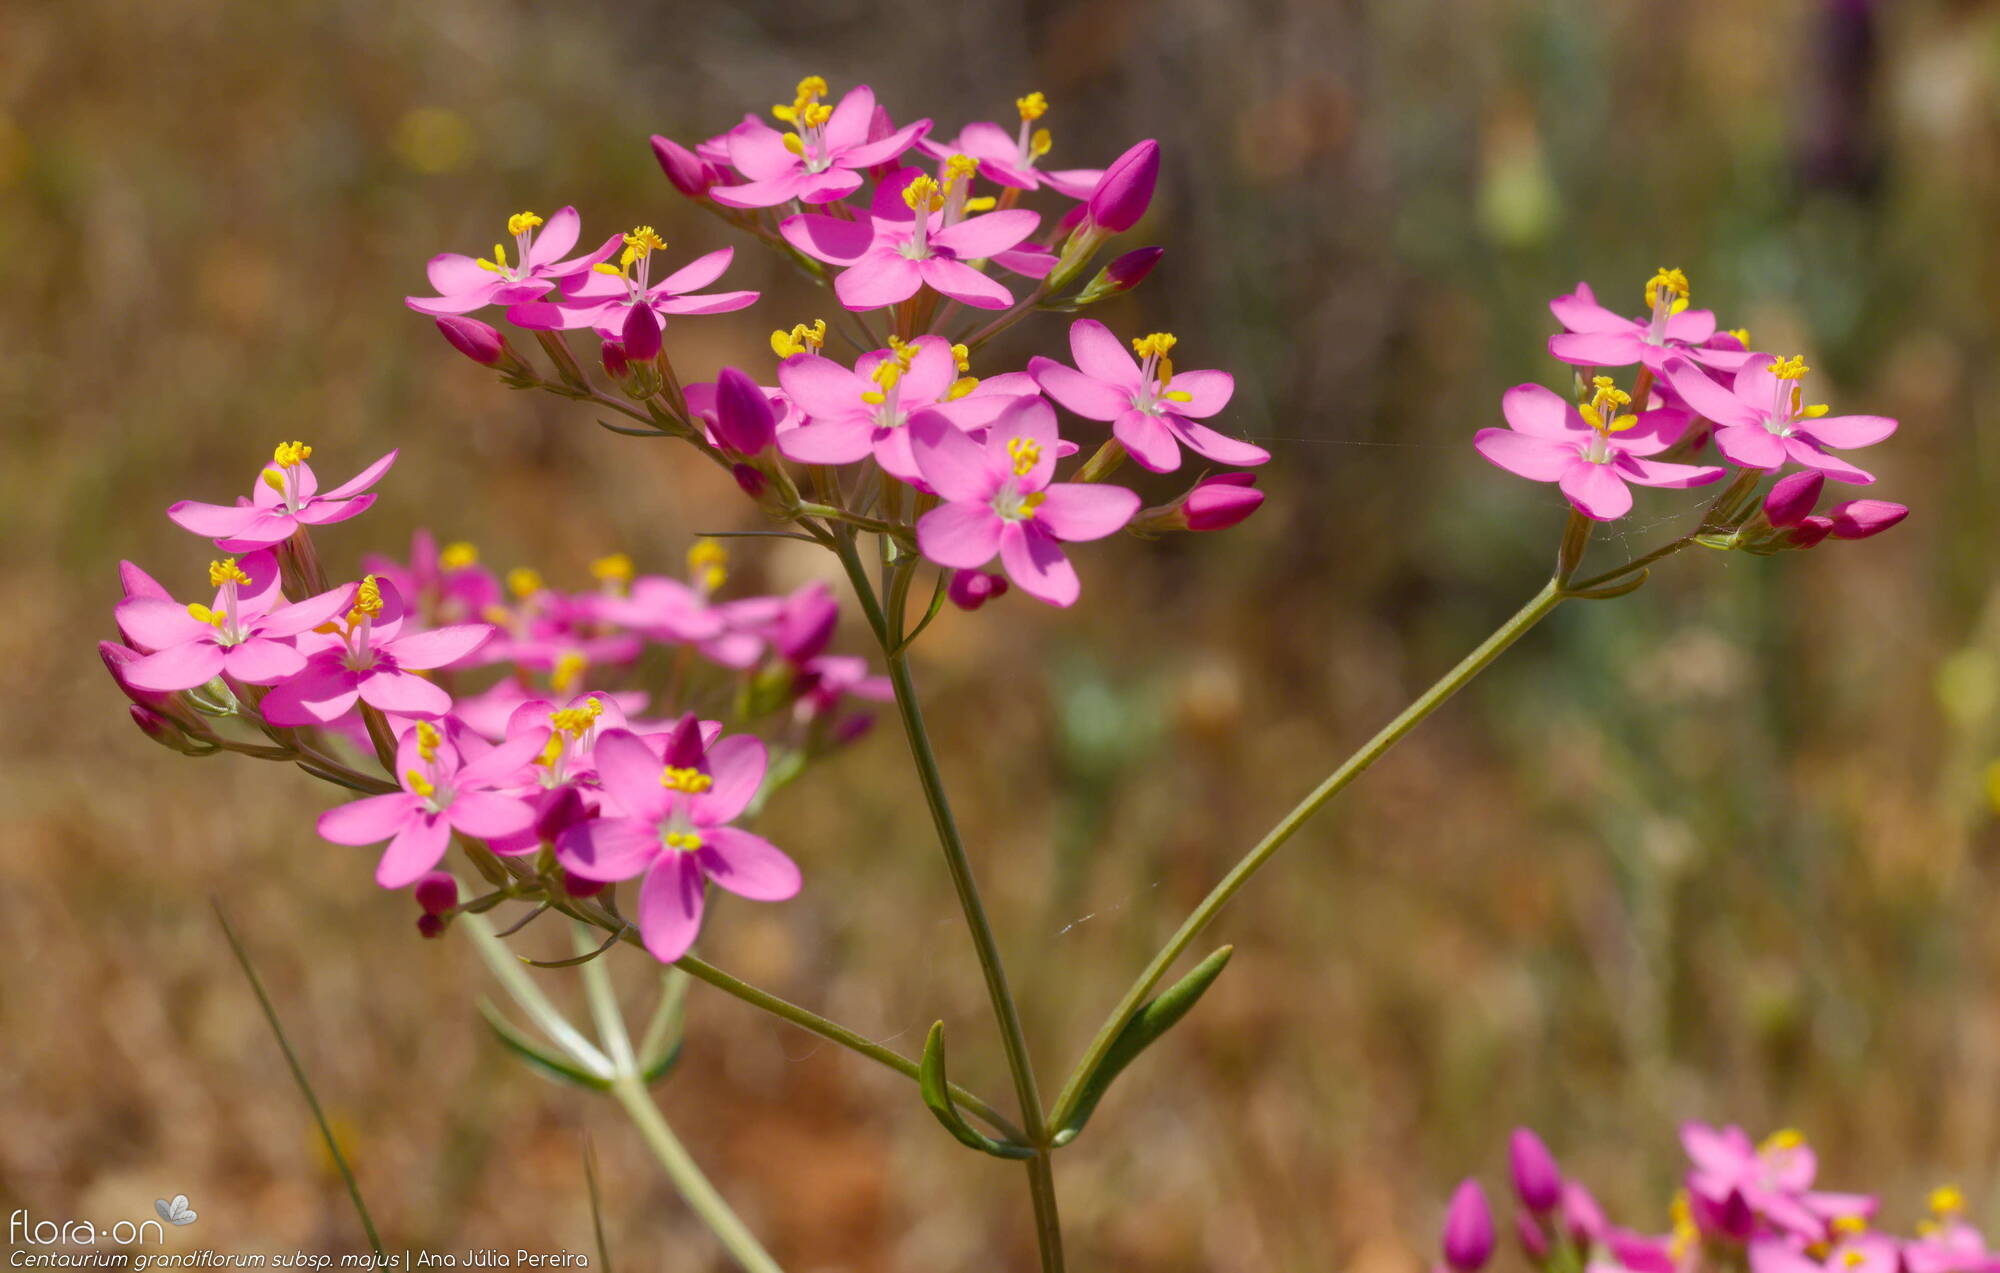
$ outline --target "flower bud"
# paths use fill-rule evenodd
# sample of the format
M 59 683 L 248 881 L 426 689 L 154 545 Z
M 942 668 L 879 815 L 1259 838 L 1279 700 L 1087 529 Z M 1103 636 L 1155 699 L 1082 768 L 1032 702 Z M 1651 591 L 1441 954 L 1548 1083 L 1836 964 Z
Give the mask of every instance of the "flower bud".
M 1763 513 L 1770 524 L 1777 527 L 1793 527 L 1801 523 L 1813 511 L 1824 485 L 1824 475 L 1817 471 L 1803 470 L 1780 479 L 1767 495 L 1763 503 Z
M 1211 531 L 1229 528 L 1245 520 L 1261 506 L 1265 495 L 1255 488 L 1256 476 L 1248 472 L 1232 472 L 1204 478 L 1182 498 L 1181 508 L 1187 529 L 1194 531 Z
M 776 417 L 765 391 L 748 376 L 735 368 L 722 368 L 716 380 L 714 434 L 725 450 L 741 456 L 758 456 L 774 444 Z
M 1555 1208 L 1561 1199 L 1563 1181 L 1556 1162 L 1545 1144 L 1533 1130 L 1523 1127 L 1512 1131 L 1509 1144 L 1509 1163 L 1514 1188 L 1523 1205 L 1536 1214 L 1543 1214 Z
M 1823 514 L 1804 517 L 1797 525 L 1784 529 L 1784 546 L 1797 549 L 1807 549 L 1815 546 L 1826 538 L 1834 529 L 1834 521 Z
M 460 315 L 446 315 L 435 318 L 437 329 L 452 346 L 471 360 L 484 366 L 497 367 L 506 359 L 507 347 L 503 334 L 496 328 L 479 320 Z
M 565 873 L 563 880 L 563 888 L 566 895 L 573 898 L 585 898 L 595 896 L 609 887 L 608 882 L 585 879 L 570 873 Z
M 564 785 L 551 790 L 541 801 L 535 824 L 536 835 L 543 843 L 553 843 L 570 827 L 588 820 L 590 811 L 582 795 L 574 786 Z
M 1118 257 L 1102 268 L 1074 298 L 1074 304 L 1079 307 L 1096 303 L 1131 290 L 1149 274 L 1164 254 L 1164 248 L 1148 247 L 1133 250 Z
M 1004 594 L 1010 585 L 1003 575 L 976 570 L 959 569 L 953 572 L 947 587 L 948 598 L 956 605 L 967 612 L 975 611 L 987 602 Z
M 1148 209 L 1156 186 L 1159 168 L 1159 147 L 1157 141 L 1149 139 L 1132 146 L 1105 170 L 1086 203 L 1090 221 L 1107 231 L 1122 232 L 1138 222 Z
M 622 342 L 626 357 L 633 362 L 651 362 L 661 351 L 661 328 L 659 320 L 648 304 L 635 304 L 630 307 L 622 328 Z
M 447 925 L 443 918 L 435 914 L 426 913 L 419 916 L 415 924 L 420 936 L 426 939 L 437 939 L 444 935 Z
M 1516 1237 L 1523 1252 L 1532 1263 L 1540 1264 L 1548 1258 L 1551 1248 L 1550 1238 L 1537 1218 L 1528 1212 L 1516 1212 L 1514 1217 Z
M 1864 539 L 1880 533 L 1896 525 L 1906 518 L 1909 511 L 1906 506 L 1891 502 L 1871 499 L 1861 499 L 1843 503 L 1830 510 L 1831 532 L 1835 537 L 1843 539 Z
M 1603 1211 L 1592 1195 L 1582 1185 L 1572 1182 L 1564 1182 L 1560 1206 L 1563 1224 L 1575 1242 L 1587 1248 L 1604 1234 L 1607 1224 Z
M 107 670 L 118 687 L 133 704 L 159 714 L 171 717 L 183 717 L 185 713 L 176 709 L 172 694 L 141 689 L 130 684 L 123 673 L 124 666 L 142 657 L 138 652 L 114 642 L 99 641 L 98 651 Z
M 456 906 L 458 901 L 458 886 L 456 881 L 448 872 L 434 871 L 426 874 L 417 881 L 413 890 L 415 899 L 427 916 L 440 915 Z
M 631 366 L 624 347 L 615 341 L 607 340 L 602 342 L 601 355 L 601 363 L 607 375 L 616 381 L 623 382 L 631 375 Z
M 854 742 L 869 732 L 875 724 L 875 717 L 872 713 L 858 712 L 841 718 L 834 728 L 831 741 L 834 746 L 841 746 Z
M 752 464 L 739 462 L 732 466 L 731 475 L 744 493 L 754 499 L 761 499 L 769 488 L 770 480 L 766 474 Z
M 690 199 L 701 200 L 706 199 L 708 190 L 721 181 L 722 174 L 694 153 L 673 140 L 661 135 L 652 135 L 650 139 L 654 154 L 668 180 L 682 194 Z
M 216 744 L 192 737 L 177 721 L 150 708 L 134 703 L 127 708 L 134 724 L 151 740 L 171 750 L 190 756 L 210 755 L 217 750 Z
M 1456 1273 L 1477 1273 L 1491 1257 L 1495 1244 L 1495 1227 L 1485 1193 L 1476 1180 L 1467 1179 L 1458 1186 L 1447 1207 L 1442 1230 L 1442 1250 L 1445 1261 Z

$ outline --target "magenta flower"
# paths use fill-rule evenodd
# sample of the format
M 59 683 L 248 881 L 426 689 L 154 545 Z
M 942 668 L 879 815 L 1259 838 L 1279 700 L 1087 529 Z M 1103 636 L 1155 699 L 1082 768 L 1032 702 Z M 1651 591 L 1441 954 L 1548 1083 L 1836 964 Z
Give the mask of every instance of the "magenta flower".
M 1925 1235 L 1902 1244 L 1903 1267 L 1910 1273 L 2000 1273 L 2000 1255 L 1989 1249 L 1981 1232 L 1957 1217 L 1957 1207 L 1937 1205 L 1941 1202 L 1962 1202 L 1953 1190 L 1939 1190 L 1933 1197 L 1933 1208 L 1940 1217 Z
M 1017 131 L 1011 134 L 999 124 L 984 121 L 967 124 L 957 137 L 946 142 L 928 137 L 916 141 L 917 149 L 934 159 L 945 160 L 956 154 L 979 159 L 979 175 L 1000 185 L 1029 192 L 1045 186 L 1073 199 L 1086 199 L 1102 176 L 1101 170 L 1039 170 L 1036 163 L 1053 147 L 1049 130 L 1034 126 L 1049 109 L 1044 94 L 1035 91 L 1015 101 L 1020 121 Z
M 565 206 L 546 221 L 530 211 L 509 217 L 508 231 L 515 241 L 516 259 L 510 266 L 504 245 L 496 244 L 491 260 L 450 253 L 432 257 L 427 266 L 429 280 L 439 293 L 436 297 L 406 297 L 406 306 L 433 316 L 469 313 L 492 304 L 506 304 L 535 299 L 545 294 L 556 280 L 591 268 L 616 253 L 621 237 L 614 235 L 593 252 L 566 260 L 559 259 L 573 248 L 580 233 L 580 218 L 574 208 Z
M 241 559 L 229 558 L 210 563 L 209 578 L 217 590 L 212 607 L 197 603 L 183 606 L 168 599 L 142 597 L 125 600 L 116 609 L 119 626 L 153 652 L 124 667 L 122 678 L 140 690 L 175 691 L 193 688 L 223 674 L 246 684 L 269 685 L 300 672 L 307 661 L 288 639 L 324 624 L 349 607 L 355 591 L 351 584 L 291 605 L 283 604 L 275 556 L 266 550 Z
M 1090 222 L 1101 229 L 1116 233 L 1129 229 L 1141 219 L 1150 205 L 1158 178 L 1160 152 L 1157 140 L 1147 139 L 1132 146 L 1105 169 L 1088 197 L 1087 212 Z
M 1739 1127 L 1716 1128 L 1695 1122 L 1683 1124 L 1680 1138 L 1692 1164 L 1686 1183 L 1692 1199 L 1713 1209 L 1724 1208 L 1734 1195 L 1765 1223 L 1809 1243 L 1825 1240 L 1829 1221 L 1844 1216 L 1870 1217 L 1875 1210 L 1875 1200 L 1861 1195 L 1813 1192 L 1811 1188 L 1816 1172 L 1816 1155 L 1797 1132 L 1785 1131 L 1771 1136 L 1759 1147 Z
M 231 507 L 183 500 L 167 509 L 168 517 L 182 528 L 213 540 L 226 552 L 248 552 L 276 545 L 291 537 L 301 526 L 333 524 L 352 518 L 371 506 L 376 496 L 362 493 L 377 482 L 396 461 L 398 452 L 392 450 L 343 485 L 320 493 L 315 474 L 307 462 L 313 448 L 300 442 L 278 444 L 271 463 L 264 467 L 250 499 Z
M 791 128 L 783 134 L 751 115 L 725 136 L 729 163 L 748 180 L 745 184 L 712 186 L 706 193 L 718 203 L 737 208 L 770 208 L 796 200 L 810 205 L 839 201 L 862 185 L 861 170 L 895 161 L 929 128 L 931 120 L 922 120 L 870 140 L 876 113 L 876 97 L 867 85 L 856 86 L 831 108 L 822 101 L 829 90 L 825 79 L 811 75 L 800 82 L 793 105 L 774 108 L 773 115 Z
M 260 706 L 267 721 L 278 726 L 306 726 L 333 723 L 355 708 L 357 700 L 385 712 L 418 717 L 438 717 L 451 710 L 451 696 L 430 681 L 414 674 L 459 662 L 491 638 L 497 629 L 485 623 L 457 625 L 404 635 L 404 604 L 394 585 L 370 575 L 362 581 L 348 613 L 307 657 L 304 669 L 272 690 Z
M 762 783 L 767 761 L 764 743 L 750 735 L 732 735 L 704 747 L 699 724 L 691 714 L 678 724 L 666 741 L 664 759 L 628 730 L 606 731 L 596 744 L 595 759 L 601 785 L 617 812 L 566 829 L 557 848 L 565 869 L 586 880 L 617 881 L 644 875 L 637 908 L 638 924 L 648 950 L 663 963 L 673 963 L 687 953 L 699 932 L 707 880 L 750 900 L 779 901 L 795 896 L 800 886 L 799 870 L 788 856 L 764 839 L 730 824 L 743 813 Z
M 1502 410 L 1510 429 L 1484 428 L 1475 435 L 1475 449 L 1492 464 L 1533 481 L 1556 482 L 1573 507 L 1593 520 L 1608 521 L 1624 515 L 1633 505 L 1628 483 L 1659 487 L 1684 488 L 1703 485 L 1722 477 L 1724 468 L 1670 463 L 1645 458 L 1664 450 L 1685 424 L 1685 414 L 1668 410 L 1643 412 L 1636 416 L 1614 414 L 1630 397 L 1613 388 L 1608 377 L 1598 377 L 1596 397 L 1582 411 L 1542 385 L 1518 385 L 1503 395 Z
M 885 179 L 876 190 L 867 219 L 851 220 L 819 214 L 799 214 L 784 220 L 779 229 L 789 244 L 815 259 L 845 267 L 835 280 L 835 293 L 848 310 L 866 311 L 898 303 L 916 294 L 924 286 L 975 308 L 1002 309 L 1014 300 L 1006 287 L 966 263 L 1004 253 L 1027 238 L 1039 222 L 1039 214 L 1018 208 L 946 221 L 947 188 L 911 167 Z
M 1881 500 L 1863 499 L 1843 502 L 1829 510 L 1831 535 L 1846 540 L 1866 539 L 1891 528 L 1906 518 L 1910 510 L 1901 504 Z
M 1450 1199 L 1442 1226 L 1441 1247 L 1446 1265 L 1457 1273 L 1477 1273 L 1491 1258 L 1495 1245 L 1495 1228 L 1491 1211 L 1483 1189 L 1476 1180 L 1466 1179 L 1460 1183 Z
M 1642 363 L 1657 375 L 1664 373 L 1665 360 L 1679 353 L 1718 370 L 1736 370 L 1748 356 L 1740 334 L 1719 332 L 1712 311 L 1688 309 L 1689 287 L 1685 272 L 1663 268 L 1646 284 L 1645 299 L 1651 313 L 1646 319 L 1630 319 L 1599 306 L 1587 283 L 1579 283 L 1574 293 L 1553 299 L 1550 310 L 1567 331 L 1550 338 L 1548 351 L 1559 360 L 1574 365 L 1613 368 Z
M 1006 399 L 989 395 L 967 396 L 979 382 L 960 377 L 959 351 L 938 336 L 927 335 L 895 348 L 864 353 L 851 370 L 831 358 L 810 354 L 793 355 L 780 364 L 777 376 L 785 394 L 805 417 L 805 423 L 778 436 L 779 449 L 785 457 L 799 463 L 836 465 L 858 461 L 872 452 L 884 470 L 901 481 L 921 481 L 911 449 L 907 426 L 913 412 L 931 407 L 963 428 L 972 429 L 990 423 L 1006 405 Z
M 1059 607 L 1073 604 L 1079 595 L 1079 580 L 1058 542 L 1097 540 L 1125 527 L 1139 507 L 1139 497 L 1130 490 L 1091 484 L 1051 483 L 1059 447 L 1054 411 L 1040 398 L 1019 398 L 992 424 L 984 447 L 935 412 L 919 413 L 910 423 L 916 462 L 929 486 L 946 502 L 920 517 L 916 529 L 922 554 L 937 564 L 968 571 L 983 566 L 998 554 L 1011 580 L 1032 596 Z
M 1726 390 L 1685 358 L 1667 361 L 1665 373 L 1674 390 L 1691 408 L 1717 424 L 1714 439 L 1718 450 L 1733 463 L 1747 469 L 1772 470 L 1790 460 L 1849 484 L 1872 484 L 1875 476 L 1825 452 L 1825 448 L 1851 449 L 1872 445 L 1894 434 L 1898 423 L 1892 418 L 1869 415 L 1827 416 L 1827 406 L 1804 404 L 1802 379 L 1809 370 L 1801 357 L 1778 359 L 1768 354 L 1754 354 L 1736 371 L 1732 387 Z
M 1523 1127 L 1513 1130 L 1509 1142 L 1509 1167 L 1516 1194 L 1527 1209 L 1535 1214 L 1543 1214 L 1553 1210 L 1561 1200 L 1563 1179 L 1557 1163 L 1544 1142 L 1533 1130 Z
M 366 797 L 324 812 L 317 821 L 318 834 L 335 844 L 361 846 L 390 841 L 377 866 L 376 881 L 381 887 L 395 889 L 417 882 L 436 867 L 447 852 L 453 831 L 481 839 L 505 837 L 527 830 L 534 823 L 534 807 L 512 791 L 519 786 L 523 770 L 547 742 L 547 729 L 526 733 L 471 756 L 462 756 L 459 745 L 429 721 L 420 721 L 400 740 L 396 768 L 403 791 Z M 460 735 L 469 746 L 477 740 L 471 735 Z
M 1080 318 L 1070 328 L 1070 341 L 1076 369 L 1040 356 L 1030 360 L 1028 372 L 1055 401 L 1084 418 L 1112 422 L 1114 435 L 1139 464 L 1154 472 L 1169 472 L 1180 467 L 1180 446 L 1221 464 L 1260 465 L 1270 459 L 1267 451 L 1198 423 L 1222 411 L 1233 395 L 1234 378 L 1224 371 L 1175 371 L 1168 355 L 1177 341 L 1170 333 L 1155 333 L 1133 340 L 1133 349 L 1144 361 L 1136 360 L 1102 322 Z
M 632 343 L 632 338 L 649 331 L 656 351 L 659 332 L 669 316 L 715 314 L 740 310 L 755 302 L 759 294 L 751 291 L 697 293 L 724 273 L 733 259 L 733 247 L 702 255 L 656 283 L 650 281 L 650 256 L 667 245 L 650 226 L 640 226 L 621 240 L 625 246 L 617 266 L 602 261 L 586 272 L 573 273 L 563 279 L 561 300 L 530 300 L 510 306 L 507 317 L 518 326 L 532 330 L 593 328 L 606 339 Z

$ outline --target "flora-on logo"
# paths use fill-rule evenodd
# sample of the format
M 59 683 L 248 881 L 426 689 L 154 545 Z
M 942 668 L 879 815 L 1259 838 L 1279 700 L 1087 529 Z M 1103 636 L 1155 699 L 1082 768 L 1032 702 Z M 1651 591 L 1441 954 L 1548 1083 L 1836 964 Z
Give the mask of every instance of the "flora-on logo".
M 191 1209 L 187 1195 L 178 1193 L 170 1201 L 165 1199 L 156 1199 L 155 1204 L 156 1211 L 162 1219 L 176 1226 L 183 1226 L 193 1223 L 198 1217 L 198 1213 Z

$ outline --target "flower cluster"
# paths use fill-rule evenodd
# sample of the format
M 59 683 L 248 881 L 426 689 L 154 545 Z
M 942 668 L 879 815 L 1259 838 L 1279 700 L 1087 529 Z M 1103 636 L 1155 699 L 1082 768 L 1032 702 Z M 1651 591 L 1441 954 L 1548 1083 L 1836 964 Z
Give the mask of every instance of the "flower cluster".
M 778 362 L 768 377 L 726 367 L 712 382 L 683 382 L 665 337 L 669 318 L 737 310 L 758 300 L 755 291 L 706 291 L 730 266 L 732 248 L 711 251 L 676 269 L 655 263 L 667 243 L 649 224 L 576 256 L 577 212 L 517 213 L 489 259 L 445 253 L 429 262 L 435 296 L 409 298 L 459 349 L 520 387 L 540 387 L 616 410 L 638 423 L 620 431 L 682 437 L 722 466 L 775 517 L 878 532 L 940 568 L 938 595 L 970 610 L 1014 586 L 1048 604 L 1070 606 L 1081 588 L 1064 546 L 1115 534 L 1221 529 L 1248 517 L 1262 499 L 1248 473 L 1209 473 L 1181 495 L 1148 509 L 1137 492 L 1105 482 L 1127 457 L 1154 474 L 1180 470 L 1187 458 L 1238 469 L 1266 462 L 1266 451 L 1209 424 L 1229 406 L 1234 380 L 1224 371 L 1175 369 L 1172 333 L 1121 336 L 1091 318 L 1073 322 L 1069 363 L 1036 356 L 1022 369 L 974 373 L 973 360 L 988 341 L 1033 310 L 1073 311 L 1133 289 L 1160 259 L 1159 248 L 1133 249 L 1085 277 L 1098 250 L 1144 217 L 1158 183 L 1159 145 L 1141 140 L 1102 168 L 1049 168 L 1048 99 L 1034 92 L 1015 101 L 1016 128 L 979 120 L 944 140 L 927 119 L 898 124 L 865 85 L 834 98 L 825 79 L 809 75 L 767 121 L 754 116 L 691 148 L 655 135 L 652 150 L 674 187 L 701 208 L 777 251 L 831 289 L 838 317 L 778 327 L 770 341 Z M 517 353 L 502 330 L 467 315 L 490 306 L 543 345 L 557 373 L 548 380 Z M 615 394 L 595 387 L 561 335 L 590 332 Z M 1088 444 L 1093 449 L 1059 482 L 1056 467 Z M 1046 213 L 1020 205 L 1039 192 L 1060 202 Z M 1058 407 L 1086 422 L 1065 438 Z
M 1817 1156 L 1800 1132 L 1786 1129 L 1755 1143 L 1741 1128 L 1689 1122 L 1680 1131 L 1690 1166 L 1669 1208 L 1670 1228 L 1660 1234 L 1613 1223 L 1585 1185 L 1563 1174 L 1544 1142 L 1532 1130 L 1516 1129 L 1509 1143 L 1510 1176 L 1519 1205 L 1512 1228 L 1527 1263 L 1548 1273 L 1697 1273 L 1705 1269 L 1747 1270 L 1751 1273 L 1996 1273 L 2000 1256 L 1966 1218 L 1963 1194 L 1948 1186 L 1931 1192 L 1928 1214 L 1907 1237 L 1877 1228 L 1878 1200 L 1874 1195 L 1816 1190 Z M 1447 1205 L 1441 1238 L 1442 1267 L 1457 1273 L 1477 1273 L 1492 1259 L 1496 1247 L 1495 1220 L 1485 1192 L 1475 1179 L 1461 1182 Z
M 1517 385 L 1502 397 L 1502 414 L 1509 427 L 1478 430 L 1474 446 L 1491 463 L 1532 481 L 1555 482 L 1576 512 L 1597 522 L 1620 518 L 1632 508 L 1631 485 L 1688 489 L 1735 476 L 1704 519 L 1702 543 L 1759 552 L 1809 547 L 1827 537 L 1862 538 L 1894 525 L 1908 510 L 1885 501 L 1853 499 L 1816 516 L 1812 511 L 1824 480 L 1869 486 L 1876 478 L 1838 453 L 1870 446 L 1895 433 L 1897 421 L 1876 415 L 1829 415 L 1829 406 L 1805 402 L 1806 360 L 1753 351 L 1747 330 L 1721 331 L 1712 311 L 1690 309 L 1690 286 L 1683 270 L 1662 268 L 1644 286 L 1647 314 L 1628 318 L 1598 304 L 1587 283 L 1551 302 L 1551 311 L 1565 330 L 1549 339 L 1550 354 L 1572 368 L 1579 389 L 1575 403 L 1540 385 Z M 1761 508 L 1755 497 L 1759 481 L 1790 466 L 1799 470 L 1779 480 Z M 1608 373 L 1633 368 L 1629 391 Z M 1701 462 L 1711 442 L 1720 464 Z
M 443 546 L 419 532 L 405 561 L 370 556 L 361 579 L 328 586 L 310 531 L 363 513 L 394 452 L 334 490 L 320 492 L 305 443 L 279 444 L 248 497 L 233 505 L 175 503 L 168 517 L 214 543 L 209 600 L 183 604 L 142 569 L 126 562 L 115 618 L 123 642 L 101 644 L 103 658 L 149 736 L 191 755 L 230 751 L 289 762 L 365 795 L 320 816 L 319 834 L 338 845 L 384 845 L 375 878 L 386 889 L 416 885 L 426 933 L 438 933 L 459 906 L 456 881 L 437 872 L 456 837 L 504 882 L 496 901 L 557 887 L 574 898 L 641 876 L 635 921 L 648 950 L 669 963 L 687 951 L 698 929 L 706 880 L 757 900 L 783 900 L 798 889 L 798 871 L 780 851 L 738 824 L 757 800 L 811 759 L 856 736 L 871 719 L 849 703 L 889 698 L 889 686 L 858 657 L 829 652 L 839 608 L 822 582 L 779 596 L 723 598 L 727 551 L 706 539 L 689 552 L 686 577 L 641 574 L 623 553 L 592 563 L 593 586 L 573 592 L 553 588 L 533 569 L 493 572 L 465 542 Z M 764 726 L 773 743 L 683 708 L 720 689 L 735 726 Z M 662 693 L 645 687 L 645 652 L 660 646 L 674 651 L 672 682 Z M 371 750 L 387 777 L 363 772 Z

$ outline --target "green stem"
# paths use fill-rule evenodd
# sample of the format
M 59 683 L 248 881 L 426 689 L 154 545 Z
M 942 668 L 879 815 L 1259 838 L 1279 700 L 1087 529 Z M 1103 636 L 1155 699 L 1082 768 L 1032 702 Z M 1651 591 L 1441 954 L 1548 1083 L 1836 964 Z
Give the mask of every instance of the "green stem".
M 1094 1073 L 1119 1034 L 1193 940 L 1277 850 L 1320 809 L 1564 600 L 1564 591 L 1553 578 L 1527 604 L 1338 767 L 1282 819 L 1214 887 L 1147 966 L 1104 1023 L 1067 1080 L 1050 1115 L 1050 1124 L 1063 1127 L 1073 1112 L 1087 1078 Z

